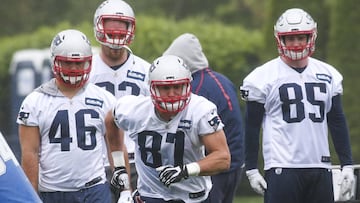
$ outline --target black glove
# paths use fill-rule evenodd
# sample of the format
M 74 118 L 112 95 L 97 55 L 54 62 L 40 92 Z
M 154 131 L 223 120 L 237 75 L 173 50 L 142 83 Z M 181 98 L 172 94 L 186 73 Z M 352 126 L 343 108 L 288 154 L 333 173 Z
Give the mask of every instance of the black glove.
M 127 175 L 126 168 L 124 167 L 116 167 L 113 173 L 111 181 L 111 185 L 115 187 L 121 191 L 125 189 L 129 189 L 130 187 L 128 177 L 128 173 Z
M 182 180 L 182 179 L 186 179 L 189 177 L 187 169 L 185 165 L 183 166 L 177 166 L 175 167 L 171 165 L 167 165 L 165 166 L 161 166 L 156 169 L 158 171 L 160 171 L 159 176 L 160 181 L 166 186 L 169 187 L 170 185 L 170 184 L 178 182 Z

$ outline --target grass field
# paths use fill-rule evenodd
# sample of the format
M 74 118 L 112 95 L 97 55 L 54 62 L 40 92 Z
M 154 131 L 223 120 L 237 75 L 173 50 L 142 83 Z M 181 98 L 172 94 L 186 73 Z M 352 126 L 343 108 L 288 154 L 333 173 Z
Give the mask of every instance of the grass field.
M 263 197 L 259 196 L 248 196 L 250 197 L 242 196 L 236 196 L 233 202 L 234 203 L 263 203 Z

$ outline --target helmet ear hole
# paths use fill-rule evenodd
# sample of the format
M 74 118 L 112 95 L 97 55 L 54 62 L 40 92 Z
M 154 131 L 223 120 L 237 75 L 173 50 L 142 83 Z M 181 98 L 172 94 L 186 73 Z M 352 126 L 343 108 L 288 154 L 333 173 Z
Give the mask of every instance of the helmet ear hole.
M 99 39 L 104 39 L 104 33 L 98 32 L 96 32 L 96 38 Z

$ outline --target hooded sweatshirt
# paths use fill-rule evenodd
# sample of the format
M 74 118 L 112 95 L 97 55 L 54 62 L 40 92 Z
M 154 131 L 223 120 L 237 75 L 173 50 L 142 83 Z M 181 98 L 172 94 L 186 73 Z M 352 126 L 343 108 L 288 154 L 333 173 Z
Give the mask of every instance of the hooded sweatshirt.
M 189 33 L 185 33 L 176 38 L 168 48 L 163 54 L 164 55 L 174 55 L 179 57 L 183 59 L 185 63 L 189 68 L 192 73 L 192 74 L 197 71 L 203 69 L 207 68 L 209 66 L 207 57 L 205 55 L 202 50 L 202 47 L 198 39 L 195 35 Z
M 163 54 L 164 55 L 175 55 L 182 58 L 191 71 L 193 79 L 191 83 L 193 93 L 205 97 L 217 106 L 218 114 L 225 125 L 224 130 L 231 155 L 231 165 L 229 171 L 223 173 L 236 170 L 244 164 L 244 140 L 243 127 L 242 114 L 235 86 L 227 77 L 222 74 L 212 70 L 209 67 L 208 59 L 202 51 L 202 47 L 198 39 L 195 35 L 189 33 L 185 33 L 176 38 Z

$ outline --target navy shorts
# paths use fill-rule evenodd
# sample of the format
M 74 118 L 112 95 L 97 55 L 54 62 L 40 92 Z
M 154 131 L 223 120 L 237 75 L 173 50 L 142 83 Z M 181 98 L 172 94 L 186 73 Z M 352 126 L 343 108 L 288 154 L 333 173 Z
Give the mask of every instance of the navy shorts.
M 70 192 L 40 192 L 40 197 L 44 203 L 98 203 L 111 203 L 111 196 L 109 184 L 107 182 L 104 184 L 100 184 L 87 188 L 82 189 L 78 191 Z
M 332 176 L 331 169 L 317 168 L 272 168 L 272 169 L 265 171 L 265 179 L 267 183 L 267 189 L 265 192 L 264 202 L 267 203 L 313 203 L 334 203 L 334 196 L 333 189 Z

